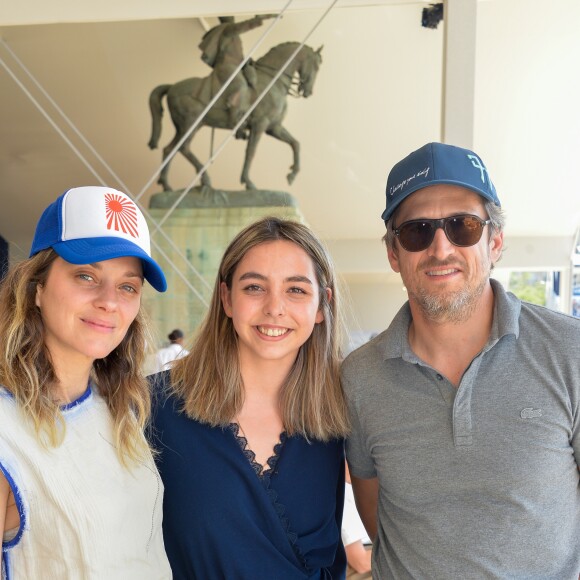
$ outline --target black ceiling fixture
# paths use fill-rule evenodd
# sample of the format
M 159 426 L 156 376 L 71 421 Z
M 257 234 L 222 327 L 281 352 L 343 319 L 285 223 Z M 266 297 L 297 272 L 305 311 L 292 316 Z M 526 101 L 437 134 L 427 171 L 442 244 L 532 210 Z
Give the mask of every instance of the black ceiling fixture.
M 443 3 L 438 3 L 436 4 L 431 4 L 427 7 L 423 8 L 422 15 L 422 19 L 421 23 L 423 27 L 432 29 L 436 29 L 439 23 L 443 18 L 443 13 L 444 7 Z

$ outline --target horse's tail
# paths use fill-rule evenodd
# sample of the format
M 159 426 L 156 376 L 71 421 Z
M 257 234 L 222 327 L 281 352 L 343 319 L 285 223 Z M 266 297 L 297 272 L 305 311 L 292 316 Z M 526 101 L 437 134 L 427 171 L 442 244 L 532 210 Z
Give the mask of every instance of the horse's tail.
M 151 93 L 149 99 L 149 104 L 152 117 L 152 133 L 148 145 L 150 149 L 155 149 L 157 146 L 161 130 L 161 120 L 163 113 L 162 99 L 173 85 L 170 84 L 158 85 Z

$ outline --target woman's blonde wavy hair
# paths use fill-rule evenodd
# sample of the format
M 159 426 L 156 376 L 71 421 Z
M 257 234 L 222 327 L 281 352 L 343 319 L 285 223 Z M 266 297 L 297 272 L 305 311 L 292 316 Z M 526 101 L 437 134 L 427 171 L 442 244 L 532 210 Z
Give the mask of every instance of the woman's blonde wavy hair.
M 44 327 L 40 312 L 35 302 L 37 287 L 46 283 L 51 265 L 58 256 L 52 249 L 47 249 L 14 266 L 0 284 L 0 384 L 7 388 L 24 414 L 32 420 L 39 443 L 47 447 L 60 445 L 65 435 L 65 421 L 58 405 L 51 396 L 51 386 L 59 383 L 48 350 L 44 342 Z M 93 365 L 92 378 L 111 413 L 114 423 L 115 444 L 120 461 L 126 466 L 133 462 L 138 462 L 147 458 L 148 448 L 142 431 L 148 418 L 151 405 L 148 385 L 141 373 L 149 331 L 141 309 L 120 345 L 105 358 L 96 360 Z
M 318 285 L 319 306 L 324 316 L 323 322 L 316 324 L 312 334 L 299 350 L 296 360 L 281 390 L 280 405 L 284 428 L 288 435 L 299 434 L 305 437 L 325 441 L 346 436 L 349 430 L 347 409 L 339 378 L 340 348 L 339 293 L 331 259 L 321 243 L 307 227 L 297 222 L 268 216 L 252 224 L 240 232 L 226 249 L 219 268 L 208 313 L 197 334 L 190 353 L 175 363 L 171 371 L 172 392 L 182 400 L 185 413 L 191 418 L 213 426 L 224 426 L 233 421 L 242 408 L 244 397 L 244 388 L 239 365 L 238 340 L 232 321 L 225 313 L 220 298 L 220 286 L 223 281 L 230 289 L 236 268 L 248 251 L 259 244 L 282 240 L 294 243 L 306 252 L 312 260 Z M 327 288 L 331 290 L 332 299 L 328 299 Z

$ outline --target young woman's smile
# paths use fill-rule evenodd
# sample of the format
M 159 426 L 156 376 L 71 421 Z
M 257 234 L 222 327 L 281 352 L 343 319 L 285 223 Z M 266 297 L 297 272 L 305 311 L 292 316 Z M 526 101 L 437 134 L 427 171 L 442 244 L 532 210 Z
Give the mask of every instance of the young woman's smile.
M 319 286 L 311 259 L 303 249 L 290 241 L 274 241 L 261 244 L 249 250 L 236 268 L 230 289 L 223 282 L 221 289 L 222 303 L 226 313 L 232 320 L 239 338 L 240 360 L 284 360 L 290 367 L 297 355 L 299 349 L 310 336 L 315 324 L 322 322 L 323 316 L 319 308 Z

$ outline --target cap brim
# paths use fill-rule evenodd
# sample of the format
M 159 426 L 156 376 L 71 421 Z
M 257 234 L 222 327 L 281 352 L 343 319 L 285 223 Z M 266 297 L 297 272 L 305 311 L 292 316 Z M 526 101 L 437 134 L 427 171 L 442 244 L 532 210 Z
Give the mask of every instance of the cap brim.
M 389 220 L 392 215 L 403 201 L 404 201 L 412 194 L 420 190 L 434 185 L 443 184 L 452 185 L 465 188 L 476 193 L 485 199 L 499 205 L 498 200 L 493 198 L 489 193 L 482 189 L 479 189 L 470 184 L 455 180 L 441 179 L 439 180 L 432 180 L 427 183 L 418 183 L 406 191 L 404 195 L 399 198 L 395 204 L 383 211 L 381 218 L 385 222 Z
M 87 264 L 123 257 L 131 256 L 139 258 L 142 263 L 144 277 L 156 291 L 163 292 L 167 289 L 167 283 L 164 274 L 160 267 L 142 248 L 130 241 L 116 237 L 104 237 L 102 238 L 84 238 L 59 242 L 51 246 L 56 253 L 65 260 L 74 264 Z

